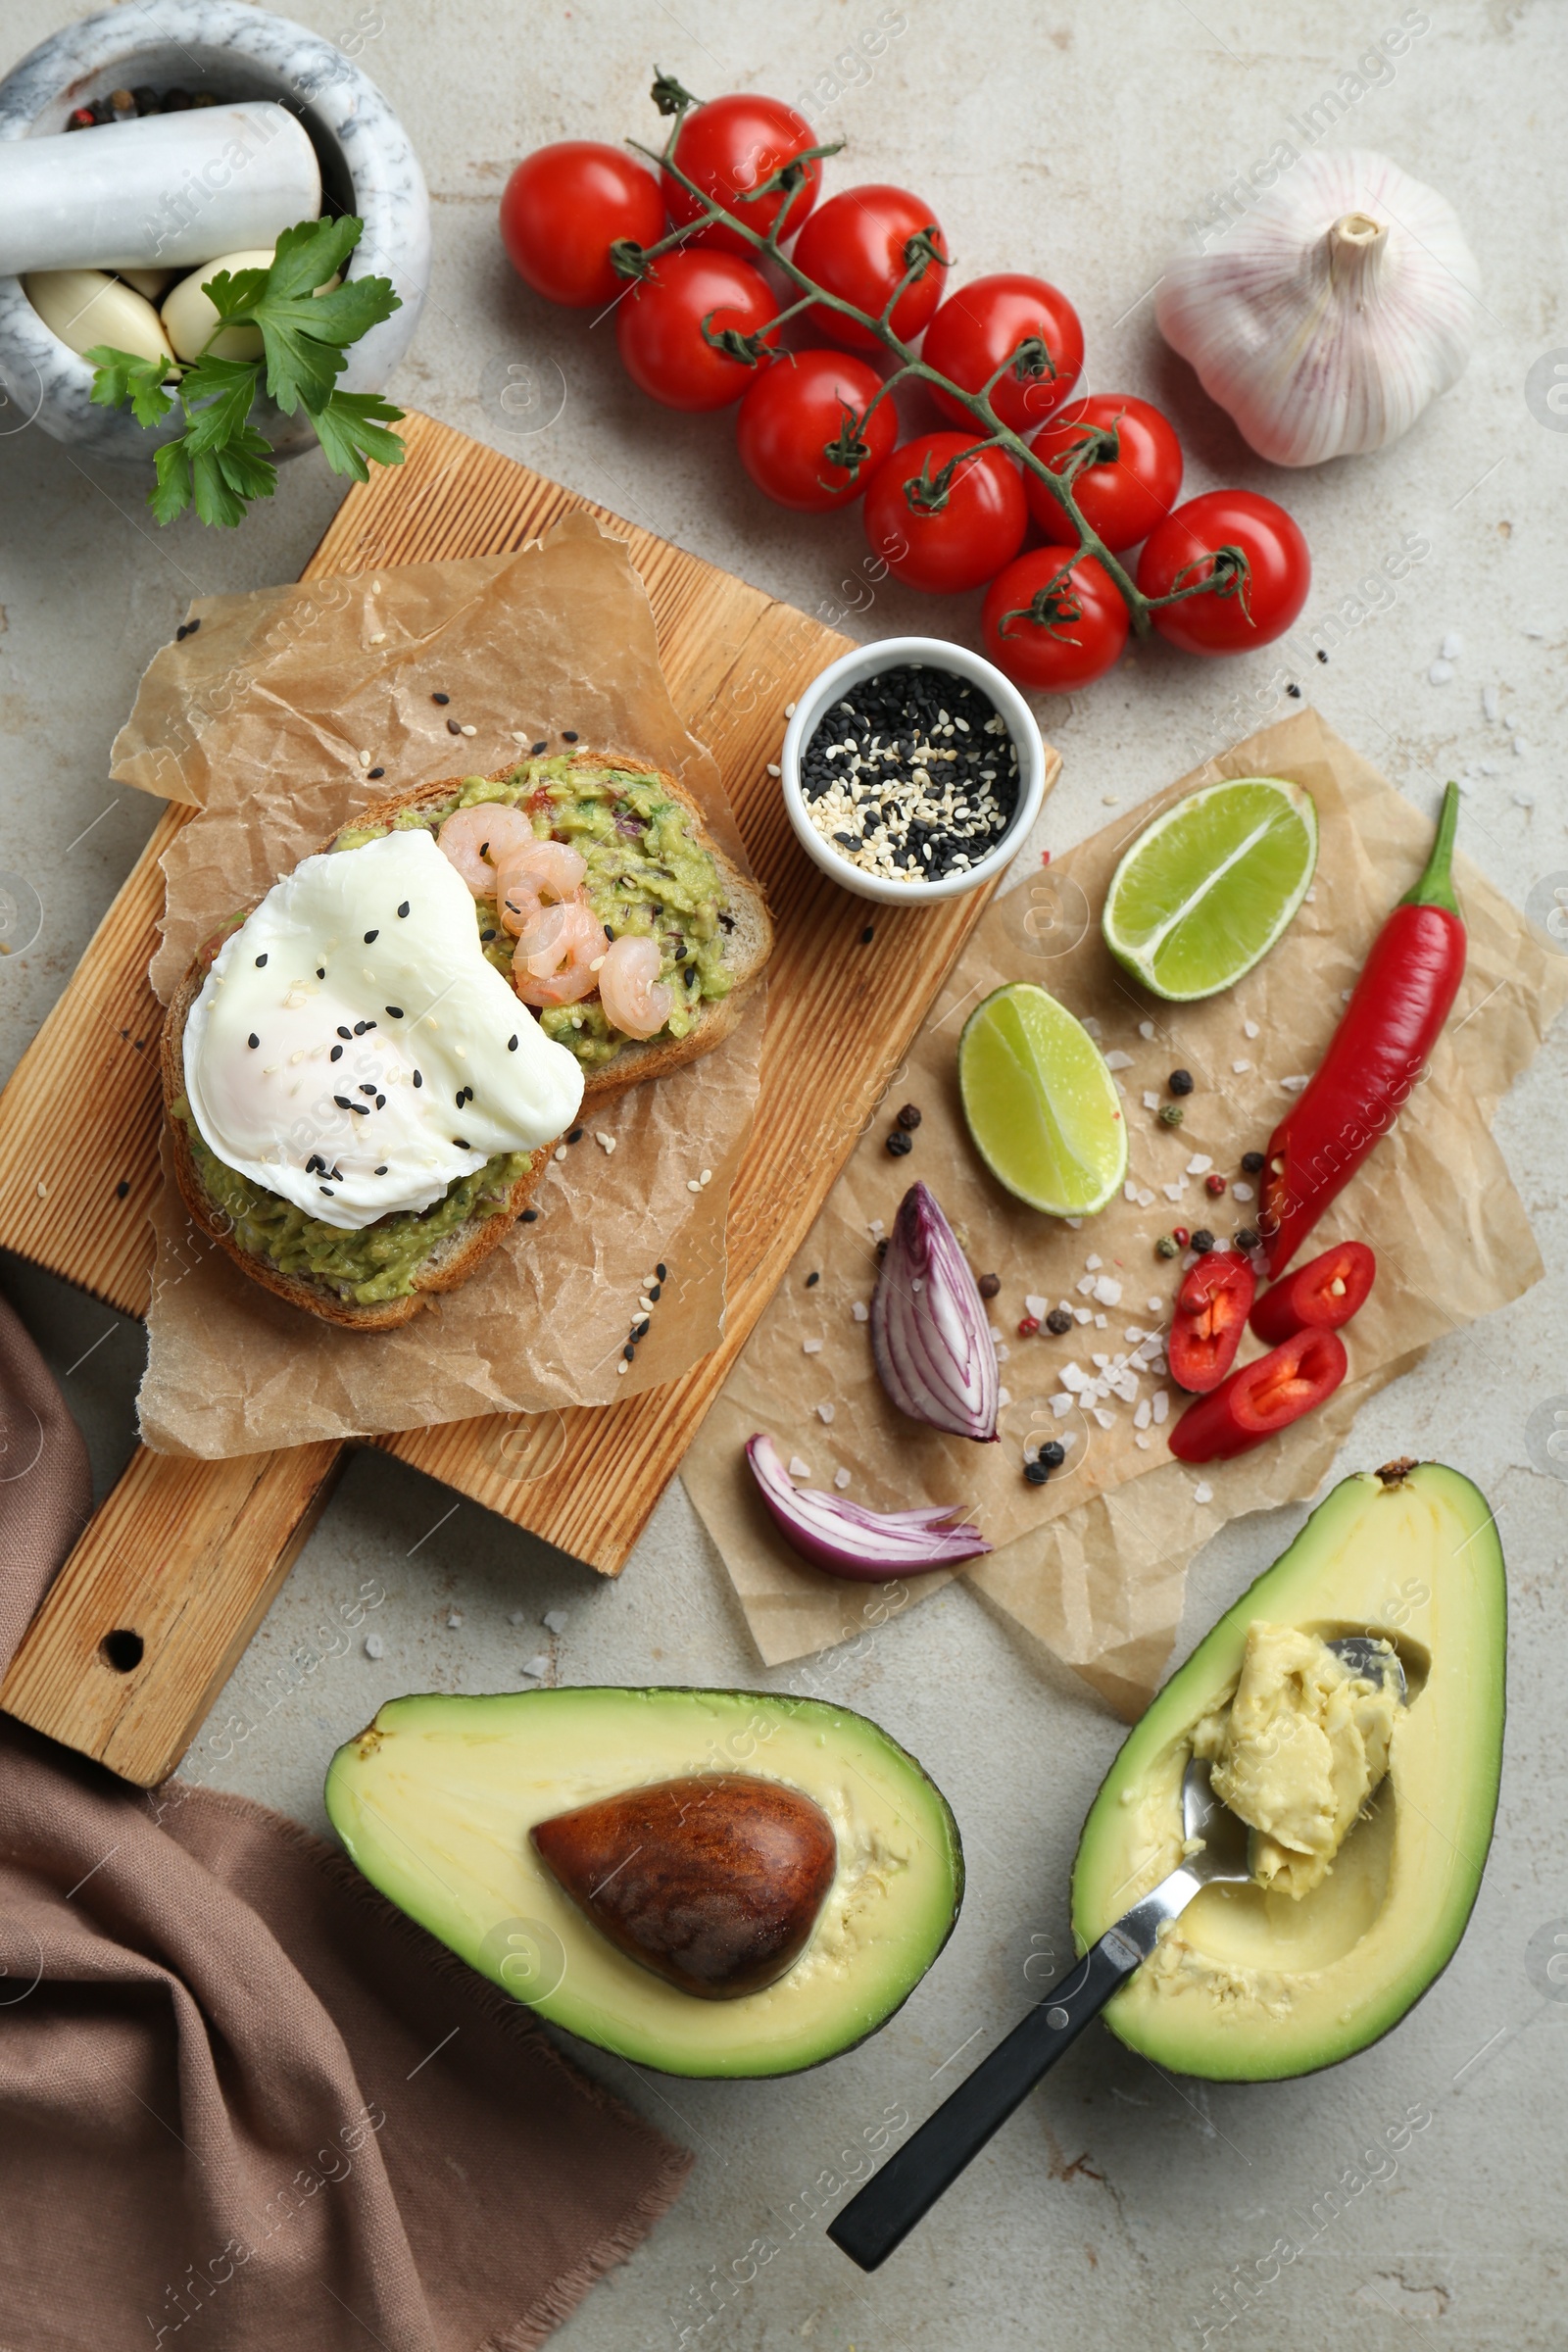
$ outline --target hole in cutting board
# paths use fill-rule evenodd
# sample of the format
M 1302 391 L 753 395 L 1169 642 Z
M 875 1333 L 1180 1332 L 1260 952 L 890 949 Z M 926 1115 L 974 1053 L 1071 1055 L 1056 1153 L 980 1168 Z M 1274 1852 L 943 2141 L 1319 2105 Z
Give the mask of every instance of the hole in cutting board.
M 100 1654 L 108 1665 L 119 1673 L 129 1674 L 143 1661 L 145 1645 L 141 1636 L 130 1629 L 116 1629 L 107 1634 L 99 1644 Z

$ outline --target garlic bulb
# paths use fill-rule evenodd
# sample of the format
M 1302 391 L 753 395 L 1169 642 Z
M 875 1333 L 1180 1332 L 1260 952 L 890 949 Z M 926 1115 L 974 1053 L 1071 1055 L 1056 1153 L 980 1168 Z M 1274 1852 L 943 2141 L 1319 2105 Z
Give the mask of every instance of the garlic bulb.
M 1474 337 L 1481 272 L 1447 201 L 1375 152 L 1307 153 L 1289 167 L 1279 186 L 1239 220 L 1213 251 L 1176 256 L 1156 293 L 1157 324 L 1258 454 L 1276 464 L 1298 466 L 1378 448 L 1402 436 L 1433 398 L 1453 384 L 1465 367 Z

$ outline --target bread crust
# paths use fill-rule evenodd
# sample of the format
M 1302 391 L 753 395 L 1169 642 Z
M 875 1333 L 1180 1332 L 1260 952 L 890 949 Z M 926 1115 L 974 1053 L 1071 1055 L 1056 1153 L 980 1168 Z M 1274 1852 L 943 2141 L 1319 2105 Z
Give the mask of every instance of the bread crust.
M 554 1142 L 538 1148 L 504 1204 L 483 1218 L 471 1217 L 431 1250 L 405 1297 L 365 1304 L 345 1299 L 327 1283 L 313 1277 L 287 1274 L 237 1245 L 224 1213 L 207 1193 L 175 1103 L 184 1096 L 183 1042 L 185 1026 L 215 956 L 230 929 L 228 925 L 198 953 L 167 1008 L 159 1056 L 165 1108 L 176 1185 L 191 1219 L 248 1277 L 277 1297 L 334 1325 L 361 1331 L 382 1331 L 403 1325 L 423 1310 L 434 1298 L 463 1284 L 505 1238 L 530 1201 L 550 1161 Z M 733 1029 L 746 1001 L 760 979 L 772 943 L 772 927 L 761 892 L 710 836 L 693 796 L 663 769 L 617 754 L 579 751 L 571 764 L 655 776 L 685 810 L 697 838 L 716 860 L 743 947 L 730 996 L 704 1004 L 700 1018 L 686 1038 L 630 1042 L 601 1070 L 585 1074 L 584 1104 L 662 1075 L 710 1051 Z M 354 827 L 390 820 L 409 808 L 436 806 L 460 792 L 466 777 L 439 779 L 370 804 L 345 821 Z M 512 775 L 520 760 L 493 772 L 490 782 Z M 344 827 L 340 825 L 316 853 L 330 850 Z

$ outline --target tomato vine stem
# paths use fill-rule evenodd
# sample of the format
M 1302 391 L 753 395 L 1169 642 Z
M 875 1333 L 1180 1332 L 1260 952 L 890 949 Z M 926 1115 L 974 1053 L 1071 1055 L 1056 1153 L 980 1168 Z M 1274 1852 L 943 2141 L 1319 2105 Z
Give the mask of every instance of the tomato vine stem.
M 626 144 L 678 185 L 702 207 L 702 215 L 647 248 L 622 239 L 611 250 L 614 269 L 631 281 L 646 276 L 649 265 L 712 225 L 722 225 L 788 278 L 800 297 L 752 336 L 712 328 L 710 312 L 701 329 L 710 345 L 750 366 L 763 364 L 774 331 L 809 308 L 836 312 L 875 339 L 897 365 L 855 422 L 856 439 L 862 439 L 868 416 L 901 384 L 916 380 L 961 405 L 983 430 L 973 452 L 964 451 L 928 478 L 924 473 L 905 485 L 911 511 L 931 512 L 944 501 L 956 468 L 983 449 L 1000 448 L 1042 483 L 1058 506 L 1074 550 L 1062 573 L 1086 556 L 1097 561 L 1124 600 L 1135 634 L 1148 638 L 1155 611 L 1198 594 L 1236 596 L 1247 612 L 1249 561 L 1241 548 L 1230 545 L 1187 566 L 1168 595 L 1149 598 L 1082 513 L 1073 485 L 1086 466 L 1113 455 L 1098 432 L 1072 453 L 1061 473 L 1054 472 L 996 412 L 990 395 L 1010 371 L 1021 381 L 1055 379 L 1057 369 L 1043 336 L 1025 336 L 976 393 L 966 390 L 924 361 L 895 330 L 891 321 L 900 298 L 930 268 L 952 266 L 934 243 L 934 222 L 906 240 L 906 270 L 878 317 L 813 281 L 781 248 L 778 231 L 788 206 L 765 233 L 755 229 L 694 182 L 675 161 L 674 152 L 686 114 L 697 101 L 669 76 L 657 76 L 653 101 L 671 123 L 662 152 L 629 138 Z M 840 142 L 805 150 L 742 198 L 750 201 L 799 185 L 799 165 L 840 151 Z M 839 442 L 823 446 L 829 464 L 848 436 L 849 420 Z M 1188 578 L 1207 564 L 1205 576 Z

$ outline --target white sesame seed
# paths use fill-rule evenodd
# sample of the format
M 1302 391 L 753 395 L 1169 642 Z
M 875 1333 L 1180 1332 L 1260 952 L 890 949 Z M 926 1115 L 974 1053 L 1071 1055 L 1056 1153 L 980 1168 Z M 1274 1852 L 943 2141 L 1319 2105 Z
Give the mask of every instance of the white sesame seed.
M 616 1148 L 616 1139 L 612 1136 L 604 1131 L 595 1131 L 595 1140 L 608 1155 L 612 1154 Z
M 371 753 L 367 750 L 361 750 L 358 756 L 360 765 L 364 768 L 368 768 L 371 763 Z
M 776 778 L 781 777 L 781 766 L 775 762 L 767 762 L 766 767 L 766 773 L 770 776 Z
M 475 737 L 477 733 L 477 725 L 469 724 L 464 724 L 461 731 L 465 737 Z
M 687 1190 L 693 1194 L 699 1194 L 702 1188 L 700 1184 L 696 1179 L 687 1180 Z

